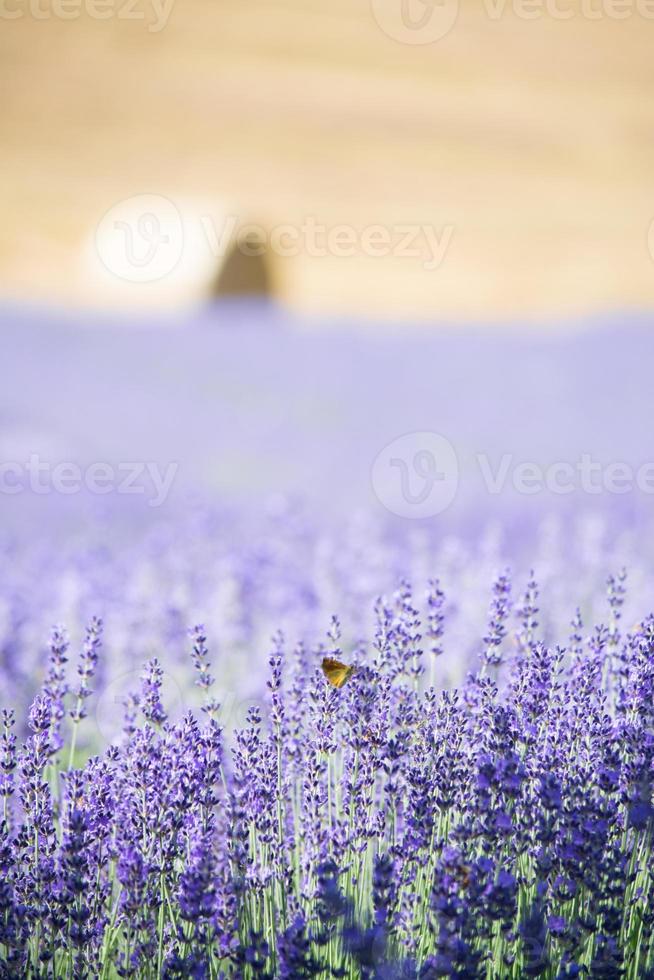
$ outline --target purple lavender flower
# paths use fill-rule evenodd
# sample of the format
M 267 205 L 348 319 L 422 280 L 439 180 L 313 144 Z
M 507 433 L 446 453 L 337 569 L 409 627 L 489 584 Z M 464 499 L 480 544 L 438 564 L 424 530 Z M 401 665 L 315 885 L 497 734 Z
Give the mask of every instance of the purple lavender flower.
M 85 702 L 93 692 L 90 685 L 97 667 L 102 640 L 103 624 L 101 619 L 95 617 L 87 629 L 84 643 L 77 671 L 79 678 L 79 683 L 74 693 L 77 702 L 70 714 L 74 724 L 78 724 L 86 717 Z
M 186 866 L 179 878 L 178 902 L 181 918 L 198 928 L 213 916 L 215 909 L 215 861 L 213 853 L 211 836 L 208 832 L 198 829 L 193 830 L 189 844 L 189 854 Z
M 63 740 L 61 732 L 61 724 L 65 714 L 64 700 L 69 688 L 66 679 L 66 667 L 69 642 L 65 630 L 60 627 L 54 627 L 50 638 L 50 653 L 46 678 L 43 685 L 43 693 L 49 699 L 51 708 L 51 740 L 53 752 L 59 751 L 63 744 Z
M 15 720 L 13 711 L 3 710 L 3 729 L 0 747 L 0 792 L 3 802 L 3 823 L 6 829 L 9 829 L 11 800 L 15 791 L 15 774 L 17 766 L 17 740 L 13 730 Z
M 278 974 L 281 980 L 297 980 L 318 976 L 322 971 L 322 967 L 313 954 L 311 939 L 304 918 L 299 914 L 290 925 L 280 936 L 278 942 Z
M 484 648 L 482 660 L 483 664 L 489 667 L 498 667 L 502 662 L 501 646 L 507 634 L 506 623 L 509 615 L 511 591 L 511 583 L 509 573 L 507 572 L 497 577 L 493 587 L 493 598 L 491 603 L 487 633 L 484 639 Z
M 208 658 L 209 654 L 208 650 L 206 633 L 203 625 L 200 624 L 193 627 L 190 633 L 193 640 L 192 655 L 193 664 L 198 675 L 195 683 L 199 686 L 204 693 L 208 692 L 214 683 L 214 679 L 209 671 L 210 665 Z
M 163 669 L 156 658 L 147 662 L 141 678 L 142 683 L 140 701 L 141 710 L 146 720 L 155 725 L 162 725 L 167 719 L 166 712 L 161 701 L 161 693 L 163 678 Z

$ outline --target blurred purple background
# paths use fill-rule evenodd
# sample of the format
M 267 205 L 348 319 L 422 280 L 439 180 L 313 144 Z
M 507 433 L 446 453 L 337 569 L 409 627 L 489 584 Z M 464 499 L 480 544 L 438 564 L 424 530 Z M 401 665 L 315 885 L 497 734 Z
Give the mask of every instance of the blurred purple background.
M 585 508 L 612 507 L 616 494 L 517 493 L 509 477 L 500 494 L 488 494 L 477 460 L 482 453 L 495 473 L 504 455 L 511 456 L 510 474 L 519 463 L 576 463 L 585 452 L 604 465 L 626 461 L 637 467 L 654 457 L 649 425 L 654 406 L 651 372 L 654 344 L 650 319 L 618 316 L 567 326 L 565 330 L 523 333 L 474 327 L 411 334 L 409 330 L 381 333 L 350 322 L 306 322 L 265 306 L 235 303 L 199 311 L 195 316 L 163 322 L 93 315 L 86 318 L 8 308 L 1 316 L 3 379 L 0 395 L 0 448 L 2 459 L 22 461 L 32 453 L 53 464 L 62 460 L 80 463 L 147 461 L 178 466 L 168 503 L 205 495 L 223 502 L 258 503 L 278 494 L 297 496 L 338 517 L 362 510 L 385 513 L 371 480 L 373 461 L 386 445 L 407 433 L 436 432 L 450 441 L 458 458 L 459 482 L 453 504 L 437 518 L 451 527 L 474 512 L 486 518 L 517 510 L 526 515 L 567 508 L 581 494 Z M 620 496 L 620 509 L 650 510 L 652 497 L 635 489 Z M 0 496 L 4 523 L 19 513 L 30 493 Z M 144 521 L 153 516 L 144 496 L 128 498 Z

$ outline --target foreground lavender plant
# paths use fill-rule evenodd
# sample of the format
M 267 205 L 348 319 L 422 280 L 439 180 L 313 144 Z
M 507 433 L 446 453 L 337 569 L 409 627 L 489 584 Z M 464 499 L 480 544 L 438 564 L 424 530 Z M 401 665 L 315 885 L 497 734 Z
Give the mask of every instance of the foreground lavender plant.
M 129 700 L 124 737 L 84 762 L 76 743 L 99 660 L 102 623 L 95 618 L 86 633 L 75 688 L 66 680 L 67 640 L 61 629 L 54 632 L 42 689 L 33 703 L 25 736 L 16 738 L 12 713 L 5 712 L 0 758 L 3 813 L 0 847 L 0 977 L 399 978 L 645 977 L 654 975 L 652 832 L 654 828 L 654 615 L 623 632 L 624 574 L 609 581 L 606 627 L 600 624 L 586 636 L 578 614 L 570 648 L 543 643 L 538 632 L 544 606 L 532 572 L 512 610 L 508 572 L 495 581 L 488 629 L 479 643 L 479 662 L 458 690 L 438 690 L 431 683 L 448 643 L 447 605 L 438 583 L 430 583 L 423 614 L 404 579 L 392 597 L 375 602 L 375 635 L 354 650 L 357 670 L 342 690 L 329 688 L 319 669 L 322 654 L 349 657 L 341 626 L 334 617 L 325 644 L 288 648 L 282 632 L 274 636 L 265 706 L 251 706 L 244 727 L 224 732 L 214 692 L 217 658 L 210 674 L 207 635 L 202 625 L 193 628 L 189 672 L 195 674 L 204 709 L 172 722 L 164 705 L 161 664 L 149 660 Z

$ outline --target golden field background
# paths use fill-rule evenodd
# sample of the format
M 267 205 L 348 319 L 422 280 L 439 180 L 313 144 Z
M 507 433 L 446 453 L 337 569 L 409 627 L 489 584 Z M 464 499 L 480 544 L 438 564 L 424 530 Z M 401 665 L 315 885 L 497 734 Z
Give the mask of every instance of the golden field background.
M 163 30 L 148 31 L 149 7 L 140 0 L 141 20 L 21 16 L 0 21 L 0 291 L 3 297 L 64 305 L 169 304 L 171 295 L 155 284 L 123 290 L 120 283 L 99 282 L 89 272 L 89 243 L 102 216 L 117 202 L 136 194 L 161 194 L 206 214 L 235 213 L 268 226 L 314 218 L 328 226 L 344 223 L 357 228 L 415 223 L 453 231 L 441 266 L 427 271 L 421 258 L 297 254 L 274 262 L 275 292 L 300 312 L 462 320 L 577 315 L 592 311 L 652 307 L 654 299 L 654 263 L 647 244 L 654 203 L 654 21 L 639 16 L 586 18 L 577 4 L 570 20 L 522 18 L 509 8 L 495 21 L 482 2 L 463 1 L 453 30 L 432 45 L 405 44 L 384 34 L 366 0 L 177 0 Z M 173 298 L 189 304 L 209 293 L 212 275 L 200 268 Z

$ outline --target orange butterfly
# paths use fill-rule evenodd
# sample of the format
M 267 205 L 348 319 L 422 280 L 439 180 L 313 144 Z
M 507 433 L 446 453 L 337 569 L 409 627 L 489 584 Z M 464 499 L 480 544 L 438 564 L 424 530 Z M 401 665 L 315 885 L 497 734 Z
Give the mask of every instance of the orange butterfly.
M 329 657 L 323 657 L 322 662 L 322 669 L 326 679 L 330 685 L 338 689 L 342 688 L 355 670 L 354 666 L 348 666 L 333 658 Z
M 471 867 L 467 865 L 460 865 L 456 870 L 454 876 L 460 886 L 464 889 L 468 888 L 471 882 Z

